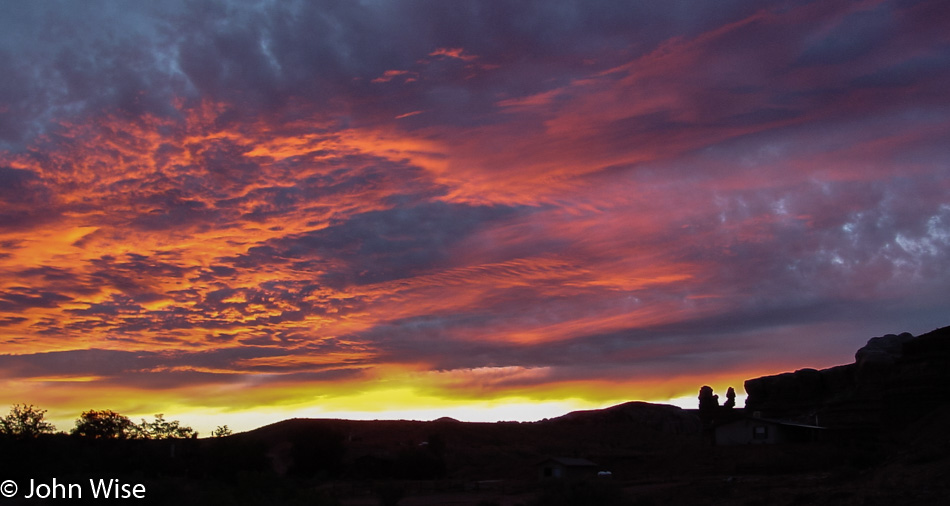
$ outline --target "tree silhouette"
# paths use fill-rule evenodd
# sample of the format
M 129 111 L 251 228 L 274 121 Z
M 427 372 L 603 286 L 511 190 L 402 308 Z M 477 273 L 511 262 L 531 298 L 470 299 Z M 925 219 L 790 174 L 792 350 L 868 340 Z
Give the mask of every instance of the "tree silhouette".
M 229 436 L 233 434 L 233 431 L 226 425 L 216 427 L 212 432 L 212 437 L 224 437 Z
M 185 426 L 181 426 L 179 421 L 175 420 L 171 421 L 166 421 L 163 414 L 155 414 L 155 422 L 148 422 L 143 419 L 141 424 L 137 427 L 139 437 L 147 439 L 175 439 L 197 437 L 197 433 L 190 427 Z
M 55 427 L 44 420 L 46 410 L 39 409 L 32 405 L 16 404 L 12 406 L 8 415 L 0 420 L 0 434 L 7 436 L 23 438 L 34 438 L 42 434 L 47 434 L 55 432 Z
M 71 431 L 74 435 L 99 439 L 126 439 L 140 437 L 140 429 L 130 419 L 111 410 L 90 410 L 82 413 L 76 421 L 76 427 Z

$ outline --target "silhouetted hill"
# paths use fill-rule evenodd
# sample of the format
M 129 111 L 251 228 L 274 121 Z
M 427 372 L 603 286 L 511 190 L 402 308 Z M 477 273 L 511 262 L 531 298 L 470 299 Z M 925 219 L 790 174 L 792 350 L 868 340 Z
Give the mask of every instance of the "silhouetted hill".
M 694 414 L 676 406 L 633 401 L 602 409 L 593 410 L 575 411 L 552 420 L 568 423 L 593 425 L 600 424 L 625 423 L 638 426 L 642 430 L 648 430 L 663 434 L 674 435 L 696 435 L 700 433 L 702 428 L 699 418 Z

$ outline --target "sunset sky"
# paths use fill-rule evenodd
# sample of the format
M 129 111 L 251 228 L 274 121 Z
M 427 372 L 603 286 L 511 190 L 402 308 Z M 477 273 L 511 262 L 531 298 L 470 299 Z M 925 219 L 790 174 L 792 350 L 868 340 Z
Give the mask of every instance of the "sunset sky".
M 36 404 L 64 431 L 83 409 L 112 409 L 135 419 L 161 413 L 206 433 L 219 424 L 242 430 L 293 416 L 489 420 L 530 420 L 632 400 L 694 404 L 700 385 L 711 384 L 719 393 L 754 376 L 847 363 L 869 337 L 906 331 L 917 334 L 950 324 L 950 5 L 944 0 L 900 1 L 348 1 L 211 2 L 4 1 L 0 27 L 0 415 L 13 403 Z

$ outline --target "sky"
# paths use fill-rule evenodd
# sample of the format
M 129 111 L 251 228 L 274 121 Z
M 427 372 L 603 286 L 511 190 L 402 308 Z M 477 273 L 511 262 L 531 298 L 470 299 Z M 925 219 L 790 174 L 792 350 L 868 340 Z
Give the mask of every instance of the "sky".
M 221 424 L 242 430 L 290 417 L 531 420 L 633 400 L 695 405 L 700 385 L 741 390 L 744 379 L 803 368 L 845 364 L 870 337 L 907 331 L 918 335 L 950 322 L 950 4 L 941 0 L 901 1 L 387 1 L 383 0 L 134 2 L 100 1 L 3 2 L 0 43 L 0 404 L 35 403 L 64 431 L 86 409 L 112 409 L 133 418 L 161 413 L 206 433 Z

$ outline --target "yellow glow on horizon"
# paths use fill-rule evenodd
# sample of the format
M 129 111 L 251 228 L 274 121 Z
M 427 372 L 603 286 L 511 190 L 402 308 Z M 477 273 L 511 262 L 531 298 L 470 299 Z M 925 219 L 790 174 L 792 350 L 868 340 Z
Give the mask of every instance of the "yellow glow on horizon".
M 668 404 L 687 409 L 697 408 L 699 387 L 708 383 L 724 404 L 727 387 L 733 386 L 737 392 L 736 406 L 741 408 L 746 400 L 740 379 L 724 377 L 706 383 L 693 378 L 652 379 L 641 383 L 575 382 L 548 384 L 531 389 L 478 393 L 463 384 L 432 376 L 439 373 L 419 372 L 374 386 L 370 383 L 337 383 L 333 385 L 291 385 L 251 389 L 249 384 L 222 385 L 213 389 L 186 388 L 155 393 L 147 400 L 133 390 L 103 389 L 91 381 L 75 387 L 86 394 L 81 401 L 71 394 L 70 381 L 84 381 L 88 378 L 44 378 L 20 383 L 48 383 L 35 393 L 46 392 L 47 396 L 29 396 L 29 402 L 49 411 L 48 418 L 60 430 L 69 430 L 80 413 L 89 409 L 112 409 L 137 422 L 159 413 L 193 428 L 206 438 L 218 426 L 226 425 L 237 433 L 292 418 L 328 418 L 358 420 L 432 420 L 446 416 L 465 422 L 532 421 L 561 416 L 573 411 L 599 409 L 633 401 Z M 499 368 L 499 371 L 474 371 L 492 389 L 490 375 L 513 377 L 536 374 L 531 369 Z
M 598 402 L 575 398 L 540 401 L 527 398 L 509 397 L 483 401 L 465 401 L 447 402 L 443 399 L 421 398 L 410 400 L 407 391 L 393 391 L 375 392 L 357 396 L 352 405 L 347 402 L 334 402 L 322 403 L 318 406 L 287 406 L 233 410 L 196 409 L 183 406 L 170 406 L 161 410 L 167 419 L 176 420 L 198 431 L 201 437 L 208 437 L 216 427 L 226 425 L 235 432 L 249 431 L 266 425 L 294 418 L 361 420 L 397 420 L 430 421 L 446 416 L 463 422 L 481 422 L 488 423 L 509 421 L 530 422 L 562 416 L 572 411 L 600 409 L 630 401 L 630 399 L 618 399 Z M 70 415 L 59 411 L 47 417 L 60 430 L 69 430 L 80 412 Z M 137 422 L 141 419 L 150 419 L 157 413 L 116 411 Z

